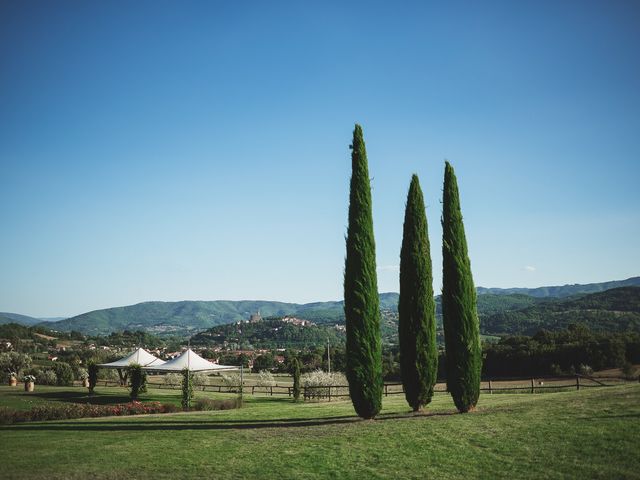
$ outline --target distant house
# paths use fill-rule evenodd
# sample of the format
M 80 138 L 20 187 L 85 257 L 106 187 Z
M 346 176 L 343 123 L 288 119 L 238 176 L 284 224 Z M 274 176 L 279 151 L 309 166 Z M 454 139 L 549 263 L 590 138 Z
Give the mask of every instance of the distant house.
M 257 313 L 251 315 L 250 318 L 250 323 L 256 323 L 262 321 L 262 318 L 259 311 L 255 312 Z

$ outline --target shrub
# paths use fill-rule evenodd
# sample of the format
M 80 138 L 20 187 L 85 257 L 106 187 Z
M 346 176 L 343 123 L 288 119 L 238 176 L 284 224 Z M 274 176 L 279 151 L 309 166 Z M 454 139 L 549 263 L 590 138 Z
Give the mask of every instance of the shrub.
M 257 382 L 257 386 L 265 388 L 265 392 L 267 389 L 275 384 L 275 380 L 273 374 L 267 370 L 263 370 L 259 372 Z
M 119 378 L 116 370 L 114 369 L 103 368 L 98 370 L 98 379 L 102 380 L 113 381 L 119 381 Z
M 54 404 L 49 404 L 36 406 L 29 410 L 16 410 L 5 407 L 0 407 L 0 424 L 9 424 L 22 422 L 37 421 L 58 420 L 93 417 L 112 416 L 120 416 L 144 414 L 171 413 L 177 412 L 179 408 L 172 404 L 162 404 L 158 402 L 153 402 L 143 403 L 135 401 L 127 404 L 107 405 L 75 404 L 66 404 L 62 405 Z
M 199 373 L 194 373 L 192 376 L 193 385 L 198 386 L 203 386 L 208 384 L 208 376 L 206 373 L 202 372 L 197 372 Z
M 564 373 L 559 365 L 554 363 L 550 367 L 550 371 L 552 375 L 556 376 L 560 376 L 564 375 Z
M 79 380 L 83 380 L 88 379 L 89 376 L 88 371 L 87 369 L 80 367 L 76 370 L 77 379 Z
M 631 364 L 632 363 L 627 361 L 622 365 L 622 369 L 621 369 L 623 376 L 627 379 L 631 380 L 635 379 L 636 375 L 636 368 Z
M 329 396 L 329 386 L 341 386 L 331 390 L 331 395 L 343 395 L 347 393 L 347 389 L 348 383 L 344 374 L 338 372 L 336 373 L 328 373 L 318 369 L 309 373 L 307 373 L 301 376 L 301 382 L 305 392 L 305 397 L 309 398 L 318 399 L 324 398 Z
M 170 373 L 165 375 L 163 381 L 165 385 L 174 386 L 176 386 L 181 385 L 182 377 L 180 374 L 174 373 Z
M 6 371 L 15 373 L 16 378 L 18 378 L 22 371 L 27 369 L 32 365 L 32 360 L 29 355 L 15 352 L 7 352 L 5 353 L 0 353 L 0 370 Z
M 130 396 L 132 400 L 136 400 L 140 394 L 146 392 L 146 373 L 139 364 L 133 364 L 127 368 L 130 381 Z
M 45 385 L 57 385 L 58 378 L 54 370 L 50 369 L 47 369 L 42 371 L 37 377 L 40 384 Z
M 580 363 L 578 370 L 578 372 L 581 374 L 579 375 L 590 376 L 593 374 L 593 370 L 589 365 L 581 364 Z
M 68 363 L 59 361 L 55 363 L 54 370 L 56 374 L 57 378 L 57 385 L 62 386 L 66 386 L 72 384 L 74 378 L 74 374 L 73 369 Z
M 228 375 L 222 374 L 221 376 L 223 384 L 229 392 L 238 392 L 240 384 L 240 374 L 232 374 Z

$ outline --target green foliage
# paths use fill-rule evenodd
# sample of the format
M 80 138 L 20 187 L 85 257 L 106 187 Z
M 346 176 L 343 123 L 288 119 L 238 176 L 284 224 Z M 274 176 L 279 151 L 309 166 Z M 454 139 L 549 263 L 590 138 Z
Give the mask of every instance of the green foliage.
M 275 359 L 272 353 L 268 352 L 258 356 L 254 359 L 253 366 L 253 371 L 258 372 L 272 369 L 275 365 Z
M 444 181 L 442 226 L 443 230 L 443 282 L 442 305 L 447 363 L 447 387 L 459 412 L 466 412 L 474 408 L 479 398 L 482 357 L 476 301 L 476 291 L 474 287 L 461 211 L 456 177 L 452 166 L 446 161 Z
M 487 333 L 502 334 L 522 334 L 531 335 L 543 328 L 551 330 L 563 330 L 573 323 L 580 323 L 595 331 L 623 332 L 628 331 L 640 332 L 640 288 L 631 286 L 618 288 L 570 299 L 556 299 L 539 302 L 526 308 L 496 313 L 482 318 L 482 330 Z
M 541 330 L 533 336 L 515 336 L 503 337 L 497 344 L 484 344 L 483 374 L 489 378 L 506 377 L 531 377 L 549 375 L 559 375 L 581 371 L 581 365 L 596 370 L 620 367 L 627 361 L 640 363 L 640 334 L 631 332 L 623 333 L 611 333 L 593 332 L 582 325 L 571 325 L 568 329 L 557 331 Z
M 326 344 L 328 338 L 332 344 L 344 344 L 345 335 L 331 326 L 321 325 L 302 326 L 283 322 L 280 318 L 276 318 L 254 323 L 236 323 L 217 326 L 200 333 L 191 338 L 191 345 L 200 345 L 221 346 L 235 343 L 239 346 L 249 344 L 256 348 L 272 349 L 277 348 L 301 348 L 318 346 Z M 261 369 L 273 367 L 271 366 L 260 366 Z
M 106 336 L 99 336 L 93 337 L 93 339 L 97 345 L 104 345 L 112 347 L 135 347 L 143 345 L 148 349 L 168 347 L 168 343 L 171 341 L 171 337 L 166 337 L 162 338 L 156 335 L 140 330 L 132 331 L 128 330 L 113 332 Z
M 32 363 L 32 359 L 29 355 L 15 352 L 6 352 L 0 354 L 0 371 L 7 373 L 15 373 L 19 376 L 22 371 L 30 367 Z
M 320 370 L 317 370 L 306 373 L 301 376 L 301 382 L 304 388 L 305 398 L 314 399 L 321 399 L 329 397 L 329 394 L 334 395 L 346 395 L 350 389 L 347 386 L 348 383 L 344 374 L 337 372 L 330 373 Z
M 57 378 L 56 374 L 54 370 L 50 369 L 32 368 L 26 371 L 26 372 L 34 376 L 37 380 L 39 385 L 57 385 Z
M 346 324 L 347 374 L 351 399 L 357 414 L 363 418 L 373 418 L 380 412 L 383 386 L 382 370 L 379 301 L 377 286 L 375 251 L 370 185 L 365 144 L 361 126 L 356 124 L 353 134 L 352 151 L 352 173 L 350 185 L 350 197 L 344 281 L 344 304 Z
M 256 380 L 256 385 L 260 387 L 264 387 L 266 389 L 276 384 L 275 378 L 271 372 L 264 370 L 260 371 Z
M 182 371 L 182 394 L 181 403 L 183 410 L 189 411 L 194 394 L 193 387 L 193 375 L 186 367 Z
M 406 400 L 416 412 L 431 401 L 436 383 L 438 356 L 436 337 L 436 327 L 435 304 L 432 285 L 433 281 L 427 220 L 422 192 L 417 175 L 413 175 L 408 194 L 404 222 L 400 264 L 399 333 L 401 376 Z
M 61 420 L 94 417 L 119 416 L 164 413 L 174 413 L 177 409 L 173 404 L 161 404 L 157 402 L 139 403 L 141 402 L 132 402 L 127 404 L 107 405 L 76 404 L 60 405 L 52 404 L 38 405 L 29 410 L 15 410 L 4 407 L 0 407 L 0 424 L 10 424 L 34 421 Z
M 147 392 L 146 382 L 147 384 L 147 376 L 141 365 L 137 364 L 133 364 L 126 368 L 129 379 L 130 385 L 130 396 L 132 400 L 137 400 L 140 394 Z
M 301 374 L 300 369 L 300 363 L 298 359 L 294 358 L 292 362 L 293 389 L 293 397 L 295 402 L 299 402 L 301 390 L 300 387 L 300 378 Z
M 636 377 L 637 369 L 633 366 L 631 362 L 627 361 L 625 361 L 621 367 L 621 371 L 624 377 L 630 380 L 634 379 Z
M 54 370 L 57 376 L 57 385 L 62 386 L 71 385 L 75 377 L 73 367 L 67 363 L 62 361 L 56 361 L 54 364 Z
M 89 362 L 88 367 L 89 392 L 93 394 L 96 384 L 97 384 L 99 368 L 95 362 Z

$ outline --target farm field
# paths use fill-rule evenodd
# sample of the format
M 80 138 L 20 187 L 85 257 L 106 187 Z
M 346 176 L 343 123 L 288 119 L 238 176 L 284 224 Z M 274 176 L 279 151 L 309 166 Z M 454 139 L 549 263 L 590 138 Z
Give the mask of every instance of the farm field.
M 114 417 L 22 424 L 0 427 L 0 460 L 3 465 L 3 478 L 140 478 L 403 478 L 640 478 L 640 461 L 637 455 L 640 425 L 640 383 L 557 393 L 482 395 L 476 413 L 457 415 L 449 395 L 439 393 L 424 414 L 412 415 L 401 394 L 384 398 L 383 412 L 376 421 L 362 421 L 355 417 L 350 401 L 295 404 L 283 397 L 247 397 L 244 409 L 236 410 L 128 417 Z M 177 391 L 152 389 L 146 398 L 177 403 L 180 395 Z M 39 387 L 41 394 L 50 393 L 50 397 L 30 397 L 36 401 L 61 401 L 62 389 Z M 2 386 L 0 405 L 22 402 L 24 395 L 11 396 Z M 104 396 L 126 396 L 125 389 L 109 389 Z M 197 392 L 197 396 L 217 397 L 221 394 Z M 85 395 L 77 389 L 66 389 L 70 395 Z

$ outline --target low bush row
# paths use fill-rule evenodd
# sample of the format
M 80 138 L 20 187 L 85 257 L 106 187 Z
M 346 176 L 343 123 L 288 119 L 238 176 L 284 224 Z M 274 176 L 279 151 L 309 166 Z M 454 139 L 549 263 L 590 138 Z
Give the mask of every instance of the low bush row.
M 126 404 L 107 405 L 73 404 L 55 405 L 51 404 L 35 406 L 29 410 L 17 410 L 6 407 L 0 407 L 0 424 L 10 424 L 23 422 L 85 418 L 89 417 L 122 416 L 143 414 L 166 413 L 171 413 L 179 411 L 179 407 L 172 404 L 163 404 L 159 402 L 147 402 L 143 403 L 134 401 Z

